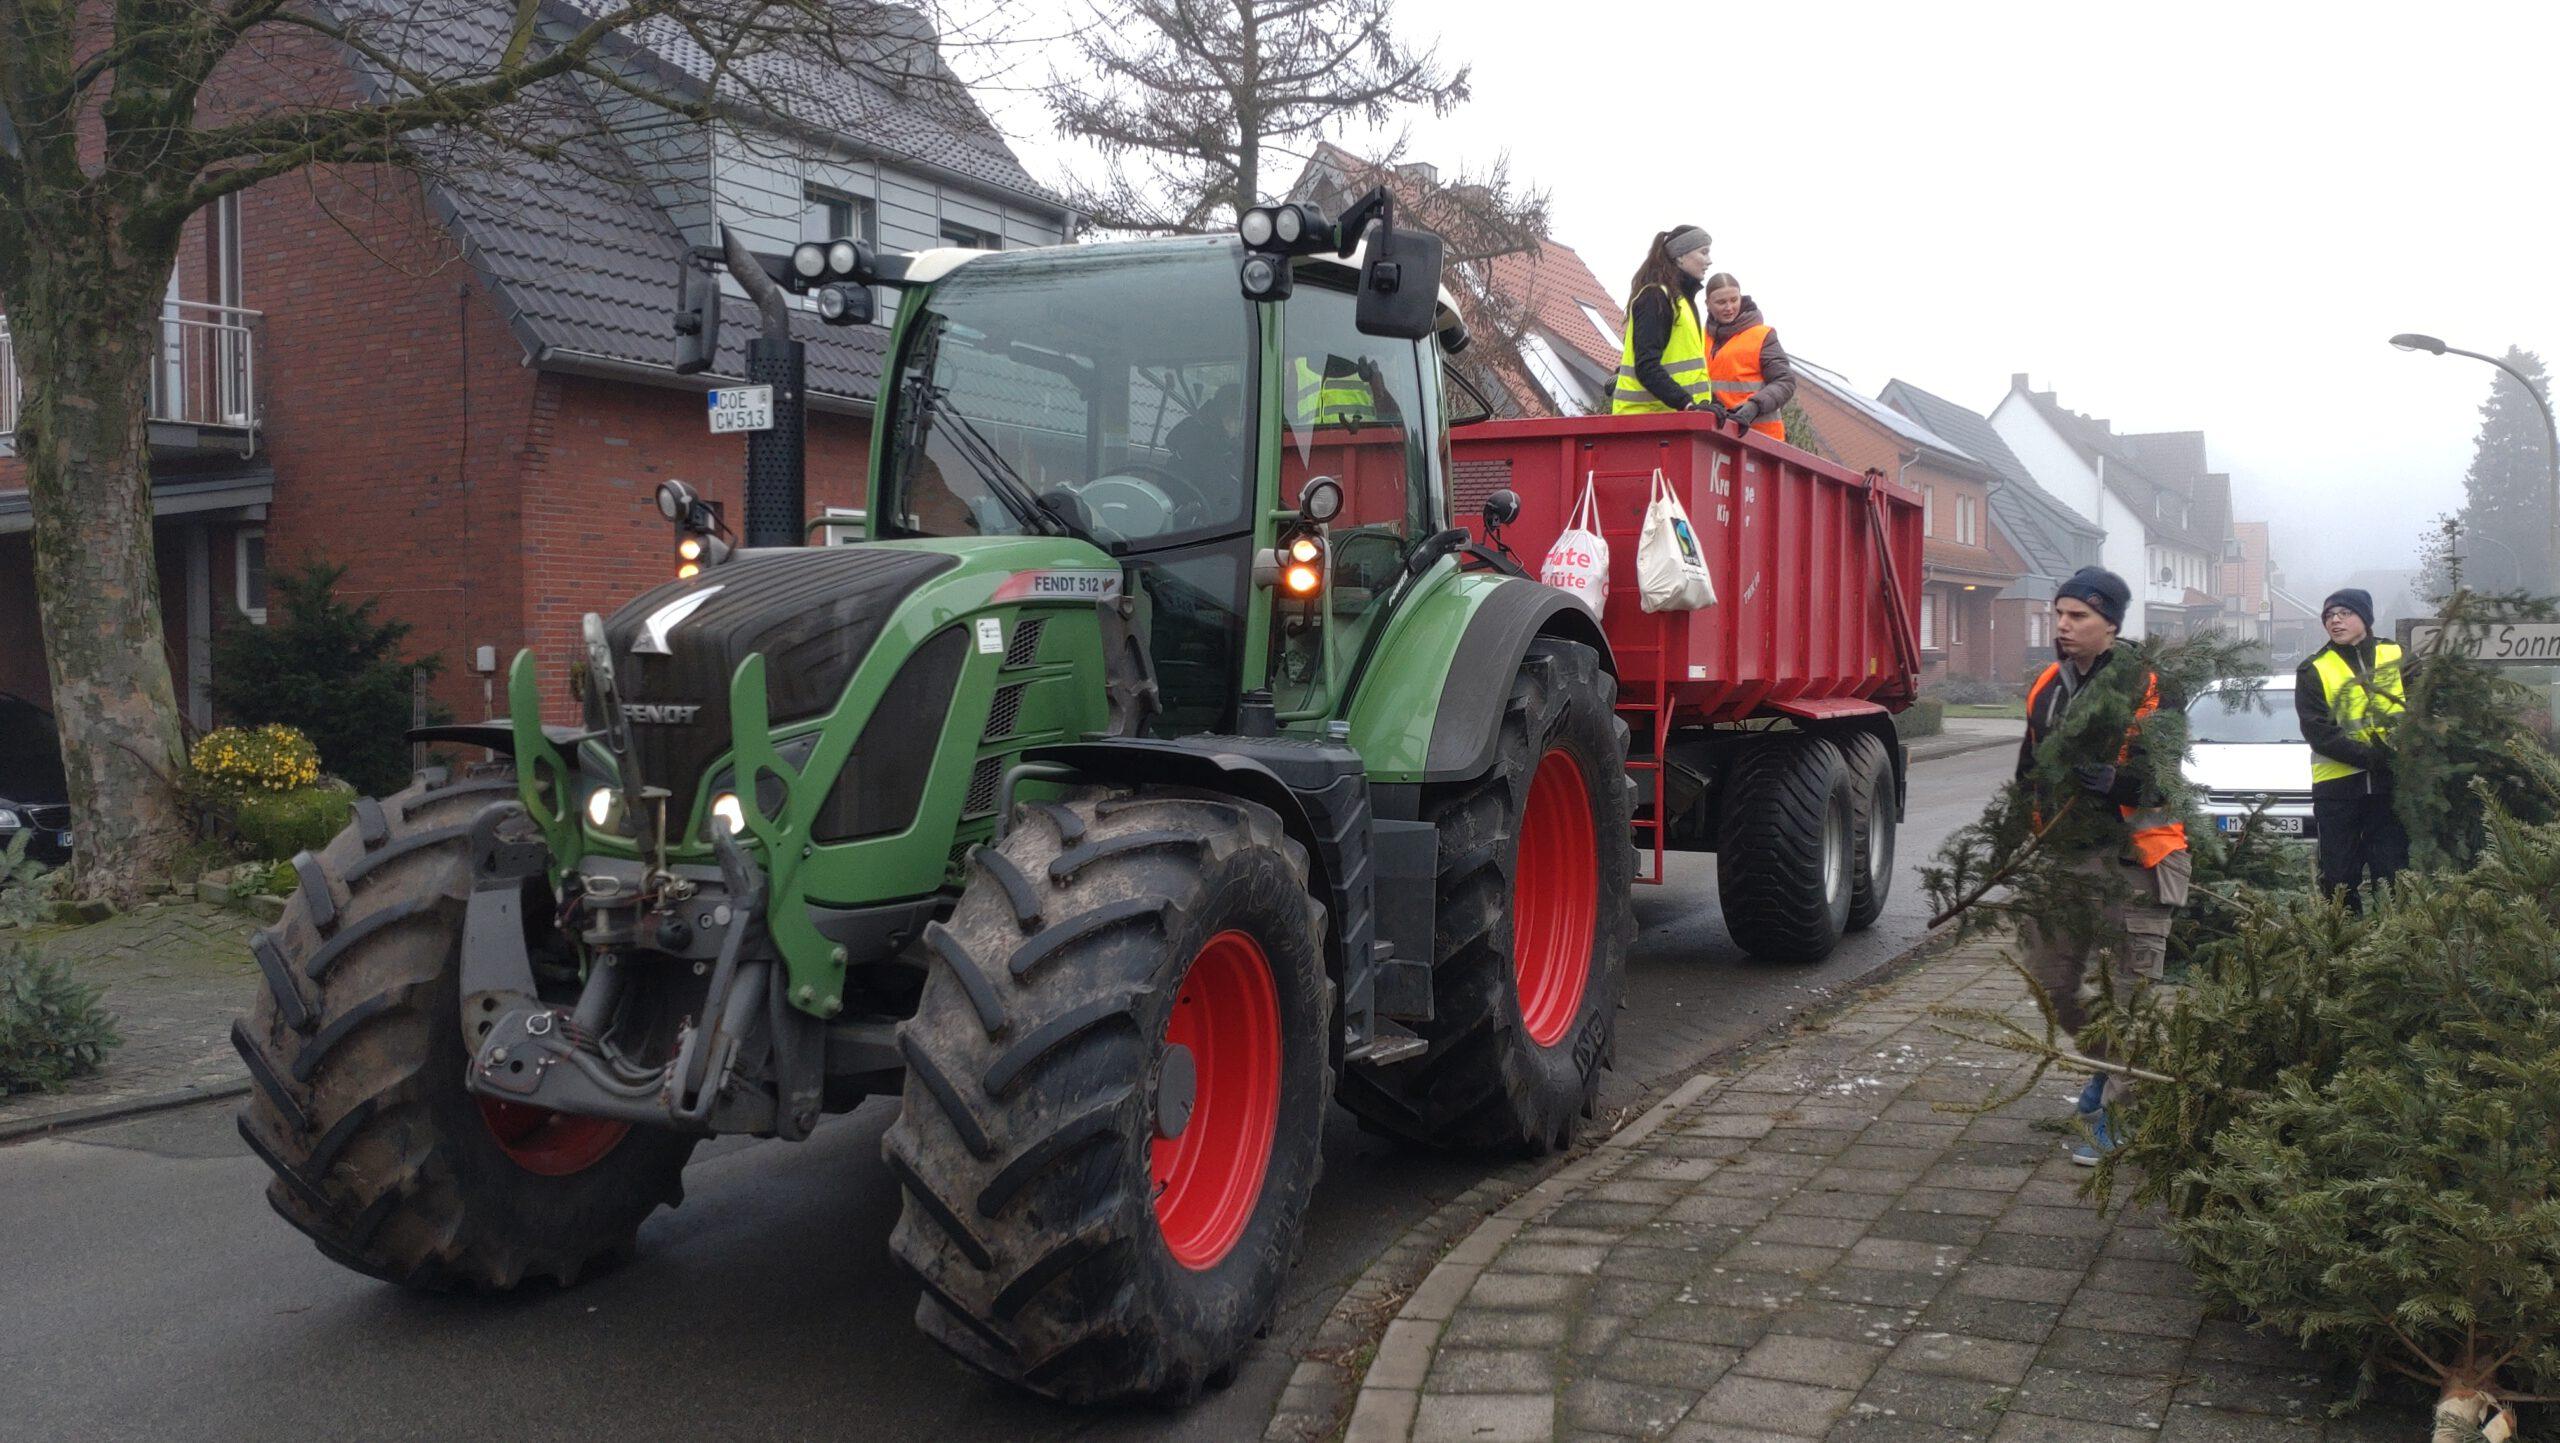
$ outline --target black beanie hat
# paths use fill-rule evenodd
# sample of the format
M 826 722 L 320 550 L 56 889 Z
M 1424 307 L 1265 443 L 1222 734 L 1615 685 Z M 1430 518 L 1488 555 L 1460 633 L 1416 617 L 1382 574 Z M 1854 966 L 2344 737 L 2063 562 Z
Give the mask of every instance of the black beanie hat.
M 2125 611 L 2131 599 L 2130 587 L 2121 577 L 2100 567 L 2088 566 L 2080 569 L 2056 588 L 2057 598 L 2069 598 L 2082 601 L 2113 626 L 2121 628 Z
M 2328 612 L 2335 608 L 2344 607 L 2359 617 L 2369 633 L 2373 629 L 2375 618 L 2373 602 L 2369 591 L 2356 588 L 2343 588 L 2329 595 L 2321 605 L 2321 616 L 2324 621 Z

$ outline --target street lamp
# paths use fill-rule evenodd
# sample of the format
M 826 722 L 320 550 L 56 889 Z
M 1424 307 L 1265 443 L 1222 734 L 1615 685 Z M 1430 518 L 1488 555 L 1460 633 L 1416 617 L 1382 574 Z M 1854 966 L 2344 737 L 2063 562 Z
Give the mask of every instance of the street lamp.
M 2406 351 L 2422 351 L 2435 355 L 2455 354 L 2491 364 L 2515 379 L 2541 411 L 2546 430 L 2546 461 L 2549 479 L 2547 554 L 2555 584 L 2560 584 L 2560 425 L 2556 425 L 2548 400 L 2525 376 L 2497 357 L 2450 346 L 2436 337 L 2415 333 L 2393 335 L 2389 344 Z

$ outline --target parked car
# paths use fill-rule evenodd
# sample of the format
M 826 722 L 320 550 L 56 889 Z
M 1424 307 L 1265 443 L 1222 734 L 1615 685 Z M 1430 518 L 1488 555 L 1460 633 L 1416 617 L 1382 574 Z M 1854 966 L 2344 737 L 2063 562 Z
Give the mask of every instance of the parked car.
M 2301 734 L 2295 708 L 2292 676 L 2268 676 L 2255 696 L 2241 699 L 2229 683 L 2215 683 L 2195 698 L 2187 708 L 2190 748 L 2182 770 L 2187 780 L 2203 793 L 2201 809 L 2219 831 L 2236 833 L 2262 800 L 2261 826 L 2277 836 L 2307 838 L 2316 836 L 2311 803 L 2313 753 Z
M 4 853 L 21 832 L 30 833 L 26 856 L 53 865 L 69 861 L 72 848 L 72 822 L 65 774 L 60 755 L 55 718 L 47 709 L 12 693 L 0 692 L 0 853 Z

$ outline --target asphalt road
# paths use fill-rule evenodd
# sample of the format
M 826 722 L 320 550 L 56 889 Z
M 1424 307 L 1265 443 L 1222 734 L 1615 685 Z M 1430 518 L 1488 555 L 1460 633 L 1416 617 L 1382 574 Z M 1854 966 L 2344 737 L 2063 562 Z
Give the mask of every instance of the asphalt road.
M 890 1265 L 884 1245 L 900 1200 L 877 1155 L 892 1104 L 877 1100 L 796 1147 L 731 1141 L 704 1147 L 690 1167 L 686 1206 L 649 1222 L 639 1263 L 578 1288 L 491 1301 L 414 1296 L 336 1268 L 267 1210 L 264 1169 L 238 1145 L 228 1106 L 198 1108 L 0 1149 L 0 1437 L 10 1440 L 619 1439 L 1186 1440 L 1257 1439 L 1294 1362 L 1290 1351 L 1379 1250 L 1479 1175 L 1475 1164 L 1388 1145 L 1336 1114 L 1306 1250 L 1279 1328 L 1249 1358 L 1236 1385 L 1189 1411 L 1078 1412 L 1031 1400 L 967 1373 L 912 1330 L 915 1289 Z M 1609 1103 L 1621 1105 L 1897 955 L 1924 930 L 1915 870 L 1946 834 L 1975 815 L 2014 754 L 1997 748 L 1915 765 L 1895 890 L 1883 919 L 1818 967 L 1776 968 L 1745 959 L 1726 937 L 1713 898 L 1712 859 L 1676 857 L 1667 886 L 1638 889 L 1640 932 Z

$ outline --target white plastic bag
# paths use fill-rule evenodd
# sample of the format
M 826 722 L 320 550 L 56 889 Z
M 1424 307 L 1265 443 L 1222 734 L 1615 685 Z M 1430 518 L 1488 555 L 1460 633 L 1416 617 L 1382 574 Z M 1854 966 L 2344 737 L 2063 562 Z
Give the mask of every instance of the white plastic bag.
M 1717 603 L 1712 581 L 1690 522 L 1671 484 L 1658 467 L 1653 476 L 1652 495 L 1639 541 L 1638 576 L 1642 609 L 1648 613 L 1699 609 Z
M 1599 531 L 1594 476 L 1587 472 L 1585 489 L 1567 525 L 1547 553 L 1540 571 L 1540 580 L 1577 598 L 1597 619 L 1603 615 L 1608 592 L 1609 546 Z

